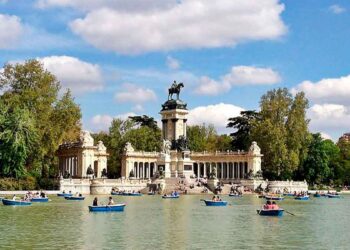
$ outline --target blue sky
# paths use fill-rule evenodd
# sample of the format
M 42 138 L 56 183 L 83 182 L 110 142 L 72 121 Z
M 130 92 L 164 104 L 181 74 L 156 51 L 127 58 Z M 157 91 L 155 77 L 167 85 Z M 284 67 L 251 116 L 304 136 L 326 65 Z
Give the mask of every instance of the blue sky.
M 113 117 L 126 117 L 131 114 L 146 114 L 159 119 L 160 106 L 166 100 L 168 88 L 173 80 L 184 82 L 185 87 L 180 98 L 186 101 L 191 112 L 189 119 L 190 124 L 213 123 L 220 132 L 227 132 L 225 126 L 228 117 L 237 116 L 242 109 L 258 109 L 260 96 L 272 88 L 287 87 L 293 92 L 304 91 L 311 102 L 307 117 L 311 118 L 310 129 L 314 132 L 319 132 L 336 140 L 342 133 L 350 131 L 350 52 L 349 48 L 350 34 L 350 1 L 296 1 L 259 0 L 245 1 L 157 0 L 134 1 L 126 0 L 32 0 L 0 0 L 0 63 L 17 62 L 32 58 L 38 58 L 46 68 L 56 74 L 64 88 L 71 88 L 77 101 L 82 107 L 84 128 L 94 131 L 105 130 Z

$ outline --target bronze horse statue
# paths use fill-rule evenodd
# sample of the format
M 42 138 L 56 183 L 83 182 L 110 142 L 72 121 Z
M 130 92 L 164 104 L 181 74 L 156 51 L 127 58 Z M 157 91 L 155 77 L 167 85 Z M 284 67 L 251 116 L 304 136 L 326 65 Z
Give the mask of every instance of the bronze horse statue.
M 177 100 L 179 100 L 179 95 L 182 87 L 183 89 L 184 85 L 185 84 L 181 83 L 177 84 L 175 80 L 174 82 L 170 88 L 168 90 L 169 94 L 168 95 L 168 100 L 172 99 L 173 94 L 176 94 L 177 96 Z

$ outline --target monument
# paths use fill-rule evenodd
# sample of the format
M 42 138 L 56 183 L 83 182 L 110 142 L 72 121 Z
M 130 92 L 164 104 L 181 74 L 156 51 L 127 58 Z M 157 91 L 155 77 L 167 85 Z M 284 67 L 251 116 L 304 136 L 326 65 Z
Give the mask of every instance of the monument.
M 122 163 L 122 176 L 125 178 L 131 177 L 129 173 L 132 173 L 132 177 L 138 179 L 151 179 L 156 177 L 156 173 L 162 173 L 165 178 L 178 177 L 186 177 L 184 178 L 197 177 L 195 178 L 214 176 L 221 181 L 231 182 L 234 181 L 239 182 L 244 179 L 248 179 L 248 172 L 250 178 L 261 170 L 261 156 L 260 149 L 254 141 L 248 152 L 241 151 L 209 152 L 191 152 L 188 146 L 187 129 L 187 117 L 189 113 L 187 107 L 187 103 L 182 100 L 180 94 L 185 85 L 174 81 L 168 91 L 168 98 L 161 106 L 160 112 L 162 124 L 162 148 L 161 152 L 139 152 L 129 149 L 133 147 L 129 142 L 125 148 Z

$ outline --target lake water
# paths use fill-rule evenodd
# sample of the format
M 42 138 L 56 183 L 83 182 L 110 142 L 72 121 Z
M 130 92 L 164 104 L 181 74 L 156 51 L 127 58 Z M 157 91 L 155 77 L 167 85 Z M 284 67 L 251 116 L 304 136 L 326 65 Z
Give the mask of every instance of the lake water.
M 126 211 L 119 213 L 90 213 L 87 206 L 91 204 L 94 197 L 89 195 L 84 201 L 67 201 L 63 198 L 51 197 L 52 201 L 48 203 L 36 203 L 28 207 L 14 207 L 0 205 L 0 249 L 7 249 L 275 249 L 350 249 L 350 196 L 345 196 L 341 199 L 317 198 L 307 201 L 297 201 L 290 199 L 280 202 L 280 206 L 296 215 L 292 216 L 285 213 L 283 217 L 278 218 L 258 216 L 255 211 L 265 202 L 253 195 L 248 195 L 242 198 L 231 198 L 227 196 L 221 196 L 231 204 L 226 207 L 207 207 L 199 200 L 210 196 L 193 196 L 187 195 L 175 200 L 164 200 L 159 196 L 125 197 L 114 196 L 115 202 L 127 202 Z M 106 202 L 108 196 L 98 196 L 99 200 Z

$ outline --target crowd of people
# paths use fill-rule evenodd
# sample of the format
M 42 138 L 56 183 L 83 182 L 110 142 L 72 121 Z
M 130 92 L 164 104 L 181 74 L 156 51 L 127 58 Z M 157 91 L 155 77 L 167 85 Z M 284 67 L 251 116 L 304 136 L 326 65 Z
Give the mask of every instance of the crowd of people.
M 29 201 L 34 198 L 47 198 L 46 194 L 41 190 L 39 193 L 39 191 L 34 193 L 34 192 L 29 191 L 25 194 L 26 195 L 19 200 L 25 201 Z M 17 197 L 15 193 L 12 198 L 12 200 L 16 201 L 18 197 Z

